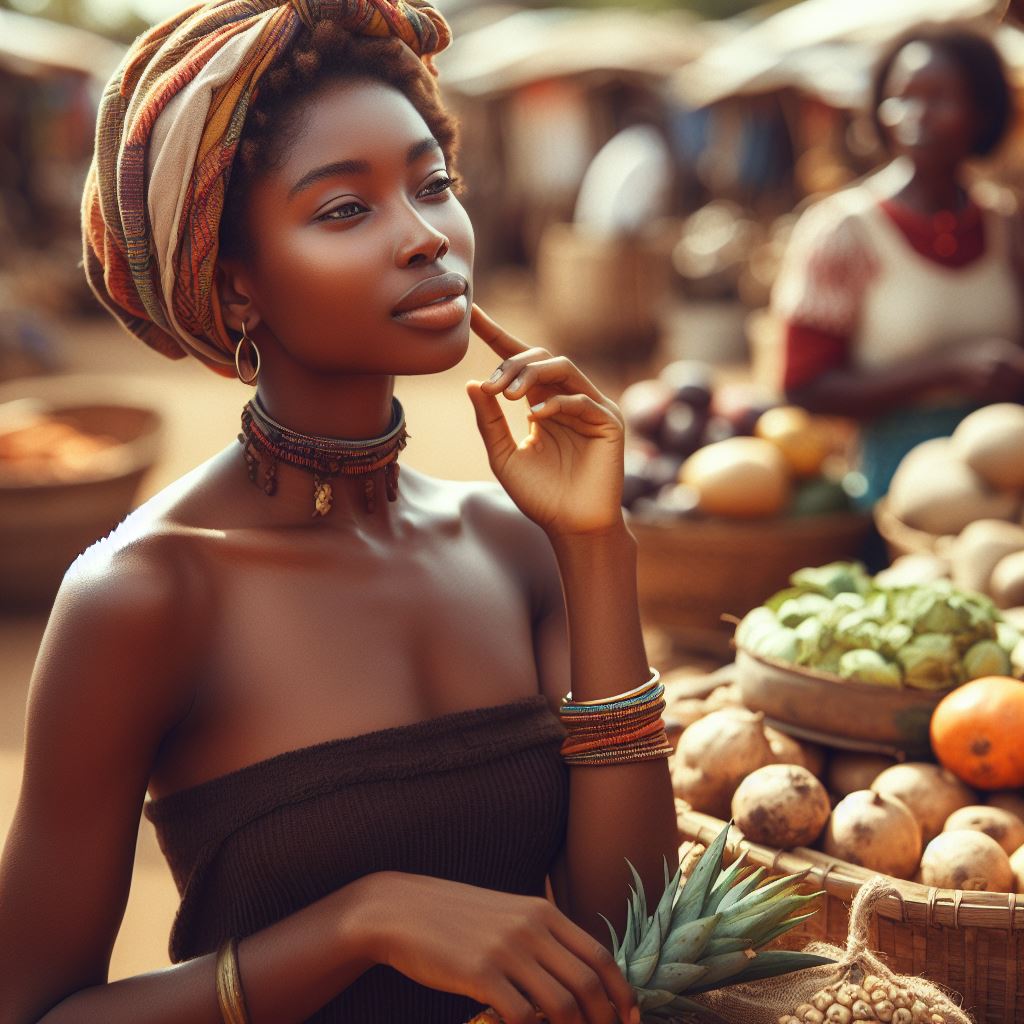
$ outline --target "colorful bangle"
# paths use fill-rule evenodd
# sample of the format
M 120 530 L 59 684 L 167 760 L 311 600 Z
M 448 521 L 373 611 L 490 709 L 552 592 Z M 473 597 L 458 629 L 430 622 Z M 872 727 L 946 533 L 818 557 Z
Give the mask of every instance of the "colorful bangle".
M 652 675 L 643 685 L 623 693 L 593 701 L 573 701 L 571 691 L 562 700 L 559 717 L 567 733 L 560 752 L 568 765 L 621 764 L 669 756 L 672 750 L 666 735 L 662 715 L 666 707 L 665 690 L 657 670 L 652 668 Z
M 216 959 L 216 984 L 218 1003 L 224 1024 L 251 1024 L 241 982 L 238 958 L 238 939 L 233 937 L 226 940 L 219 948 Z

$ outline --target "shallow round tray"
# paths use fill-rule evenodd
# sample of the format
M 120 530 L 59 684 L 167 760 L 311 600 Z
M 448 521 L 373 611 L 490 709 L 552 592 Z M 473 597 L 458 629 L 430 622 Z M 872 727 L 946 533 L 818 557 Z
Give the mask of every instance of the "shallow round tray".
M 66 376 L 13 380 L 0 386 L 0 426 L 8 410 L 23 406 L 26 411 L 54 414 L 84 431 L 115 437 L 120 443 L 103 452 L 84 472 L 70 480 L 24 480 L 0 471 L 0 605 L 37 607 L 52 599 L 68 566 L 85 548 L 108 533 L 129 512 L 143 476 L 159 456 L 163 420 L 157 412 L 126 399 L 125 388 L 93 377 Z
M 849 681 L 764 658 L 741 649 L 736 655 L 736 678 L 745 704 L 750 710 L 761 711 L 778 728 L 795 736 L 842 748 L 909 757 L 930 756 L 929 723 L 934 708 L 947 691 L 927 691 L 904 687 L 890 687 Z

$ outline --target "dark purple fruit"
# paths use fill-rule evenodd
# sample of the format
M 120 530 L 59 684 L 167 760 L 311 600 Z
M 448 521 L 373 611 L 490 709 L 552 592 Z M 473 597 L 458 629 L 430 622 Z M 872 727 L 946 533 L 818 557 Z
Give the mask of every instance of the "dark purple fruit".
M 700 445 L 706 422 L 706 412 L 681 401 L 674 401 L 668 408 L 665 414 L 658 440 L 660 448 L 665 452 L 685 457 L 693 453 Z
M 666 453 L 650 459 L 644 471 L 644 476 L 652 483 L 652 491 L 656 491 L 669 484 L 673 484 L 677 481 L 679 470 L 684 460 L 680 456 Z
M 736 431 L 730 421 L 723 416 L 713 415 L 708 418 L 703 434 L 702 445 L 709 445 L 736 436 Z
M 672 389 L 662 380 L 642 380 L 630 385 L 622 392 L 618 404 L 626 424 L 627 432 L 633 436 L 656 440 L 660 432 L 666 411 L 673 397 Z
M 711 403 L 713 391 L 713 377 L 711 369 L 707 364 L 694 360 L 678 360 L 666 365 L 659 374 L 659 378 L 670 386 L 676 399 L 687 403 L 699 410 L 707 410 Z

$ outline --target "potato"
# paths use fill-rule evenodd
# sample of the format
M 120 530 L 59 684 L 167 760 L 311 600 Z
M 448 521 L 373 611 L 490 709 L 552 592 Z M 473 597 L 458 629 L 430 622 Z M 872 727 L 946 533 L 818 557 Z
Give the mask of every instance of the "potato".
M 671 717 L 685 729 L 704 716 L 708 711 L 704 700 L 699 698 L 682 698 L 673 702 L 666 707 L 665 718 Z
M 1004 490 L 1024 489 L 1024 407 L 1016 403 L 998 403 L 983 407 L 967 416 L 954 430 L 951 440 L 953 449 L 961 459 L 992 486 Z
M 1001 808 L 982 805 L 969 805 L 954 811 L 946 820 L 942 831 L 972 830 L 986 834 L 998 842 L 1005 852 L 1009 855 L 1024 844 L 1024 822 L 1015 814 Z
M 945 558 L 935 554 L 919 552 L 900 556 L 894 560 L 890 566 L 874 575 L 875 586 L 889 588 L 928 584 L 948 577 L 950 570 L 949 562 Z
M 1003 557 L 993 568 L 989 582 L 988 593 L 999 608 L 1011 608 L 1024 604 L 1024 549 Z
M 869 789 L 873 781 L 882 771 L 896 763 L 894 758 L 882 755 L 837 750 L 830 754 L 826 775 L 826 786 L 830 792 L 840 797 L 844 797 L 855 791 Z
M 777 763 L 799 765 L 809 770 L 812 774 L 820 779 L 824 773 L 825 759 L 824 749 L 816 744 L 800 741 L 770 726 L 766 726 L 764 730 Z
M 1014 875 L 1008 856 L 996 840 L 983 833 L 971 830 L 954 830 L 937 835 L 927 846 L 921 858 L 920 868 L 922 884 L 939 888 L 999 892 L 1011 892 L 1014 886 Z
M 742 779 L 758 768 L 774 762 L 774 756 L 764 731 L 763 715 L 738 708 L 730 708 L 711 712 L 685 730 L 674 755 L 673 780 L 676 793 L 698 810 L 724 818 L 728 816 L 732 795 Z
M 716 687 L 705 699 L 708 712 L 730 707 L 743 707 L 742 693 L 737 683 L 733 683 Z
M 1024 551 L 1024 526 L 1000 520 L 982 519 L 969 524 L 963 529 L 953 543 L 951 554 L 953 583 L 962 588 L 988 594 L 990 578 L 995 567 L 1005 556 L 1018 551 Z
M 910 810 L 921 828 L 922 842 L 926 844 L 942 831 L 947 818 L 958 809 L 976 803 L 976 794 L 950 772 L 935 764 L 912 762 L 891 766 L 880 773 L 870 786 L 872 790 L 901 800 Z
M 937 438 L 925 442 L 915 448 L 904 458 L 893 477 L 887 497 L 888 509 L 901 521 L 911 527 L 936 535 L 956 535 L 971 522 L 980 519 L 1016 520 L 1021 504 L 1019 494 L 992 490 L 978 474 L 957 457 L 948 438 Z
M 831 808 L 827 793 L 819 781 L 804 767 L 786 763 L 765 766 L 751 773 L 738 786 L 732 800 L 732 818 L 748 839 L 771 847 L 788 848 L 808 845 L 816 840 L 829 818 Z
M 1018 893 L 1024 893 L 1024 845 L 1012 854 L 1009 859 L 1014 875 L 1014 886 L 1011 891 Z
M 920 827 L 910 810 L 900 800 L 869 790 L 861 790 L 849 794 L 835 806 L 825 831 L 823 850 L 827 855 L 882 873 L 905 879 L 909 878 L 917 868 L 922 848 Z

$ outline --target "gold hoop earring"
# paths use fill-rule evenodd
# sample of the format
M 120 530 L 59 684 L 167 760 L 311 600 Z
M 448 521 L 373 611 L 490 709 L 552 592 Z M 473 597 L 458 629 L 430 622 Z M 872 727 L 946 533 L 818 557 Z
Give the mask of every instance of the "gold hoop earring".
M 237 342 L 235 353 L 235 364 L 238 377 L 245 385 L 255 385 L 259 375 L 260 367 L 260 353 L 255 343 L 247 334 L 245 320 L 242 324 L 242 338 Z M 241 366 L 241 348 L 246 343 L 250 346 L 254 355 L 253 371 L 247 378 L 243 373 Z

